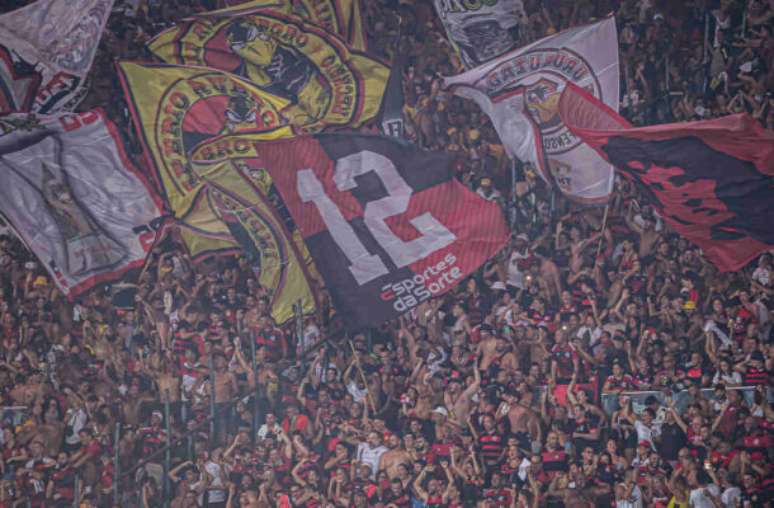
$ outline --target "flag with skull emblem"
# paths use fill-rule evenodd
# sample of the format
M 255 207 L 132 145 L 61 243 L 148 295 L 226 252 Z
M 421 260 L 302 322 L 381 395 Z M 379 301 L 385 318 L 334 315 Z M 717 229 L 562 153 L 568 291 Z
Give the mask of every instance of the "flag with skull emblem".
M 460 75 L 447 78 L 444 83 L 457 95 L 474 100 L 490 117 L 509 155 L 532 164 L 546 182 L 556 186 L 571 199 L 584 204 L 605 203 L 611 190 L 613 172 L 611 166 L 573 134 L 562 121 L 558 111 L 559 98 L 567 83 L 578 85 L 617 111 L 619 95 L 619 66 L 615 20 L 607 18 L 598 22 L 570 29 L 510 52 Z

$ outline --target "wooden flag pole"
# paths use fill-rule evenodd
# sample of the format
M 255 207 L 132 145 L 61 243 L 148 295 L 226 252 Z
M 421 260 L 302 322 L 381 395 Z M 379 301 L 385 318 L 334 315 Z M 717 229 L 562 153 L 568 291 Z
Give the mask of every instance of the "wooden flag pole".
M 376 407 L 369 385 L 362 369 L 355 349 L 352 340 L 348 340 L 349 343 L 352 350 L 353 356 L 353 360 L 360 376 L 366 388 L 368 401 L 370 403 L 374 416 L 376 413 Z

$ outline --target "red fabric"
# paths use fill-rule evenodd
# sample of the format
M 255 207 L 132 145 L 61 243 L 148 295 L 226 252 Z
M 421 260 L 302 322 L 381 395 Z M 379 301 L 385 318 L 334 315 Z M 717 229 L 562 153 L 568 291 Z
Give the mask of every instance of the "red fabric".
M 639 186 L 670 227 L 702 249 L 707 258 L 723 271 L 737 271 L 763 252 L 774 247 L 774 228 L 770 228 L 770 220 L 774 213 L 774 194 L 771 190 L 770 177 L 774 175 L 774 133 L 764 130 L 750 115 L 732 115 L 704 121 L 633 128 L 619 115 L 580 88 L 568 84 L 562 96 L 559 107 L 562 118 L 571 131 L 615 166 L 616 170 Z

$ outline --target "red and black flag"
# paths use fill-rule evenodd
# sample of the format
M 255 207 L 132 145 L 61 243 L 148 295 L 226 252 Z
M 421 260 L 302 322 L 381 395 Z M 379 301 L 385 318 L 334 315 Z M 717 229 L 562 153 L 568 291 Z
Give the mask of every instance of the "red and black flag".
M 774 133 L 763 129 L 749 114 L 731 115 L 711 120 L 633 128 L 616 113 L 580 88 L 568 85 L 560 101 L 560 115 L 571 131 L 615 166 L 616 170 L 637 184 L 671 227 L 680 234 L 700 247 L 708 258 L 722 271 L 738 270 L 761 253 L 774 247 L 774 179 Z
M 260 151 L 262 160 L 301 233 L 349 330 L 377 324 L 402 314 L 426 300 L 444 293 L 460 282 L 501 249 L 508 239 L 508 230 L 498 206 L 479 197 L 453 178 L 452 158 L 445 154 L 426 152 L 390 138 L 356 134 L 325 134 L 262 143 Z

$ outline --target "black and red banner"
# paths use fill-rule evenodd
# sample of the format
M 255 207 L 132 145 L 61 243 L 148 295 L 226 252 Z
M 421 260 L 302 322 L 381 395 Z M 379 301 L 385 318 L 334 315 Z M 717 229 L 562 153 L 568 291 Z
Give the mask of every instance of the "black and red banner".
M 452 157 L 445 154 L 426 152 L 390 138 L 356 134 L 323 134 L 312 137 L 303 137 L 262 143 L 260 153 L 273 181 L 301 232 L 339 312 L 350 330 L 378 324 L 402 314 L 429 298 L 443 294 L 477 269 L 505 245 L 509 233 L 498 205 L 482 199 L 452 177 Z
M 580 88 L 568 85 L 560 100 L 560 115 L 572 132 L 593 148 L 622 174 L 637 184 L 669 225 L 677 232 L 700 247 L 708 258 L 722 271 L 737 271 L 763 252 L 774 247 L 774 180 L 774 133 L 763 128 L 751 116 L 744 114 L 726 116 L 711 120 L 633 128 L 616 113 Z

